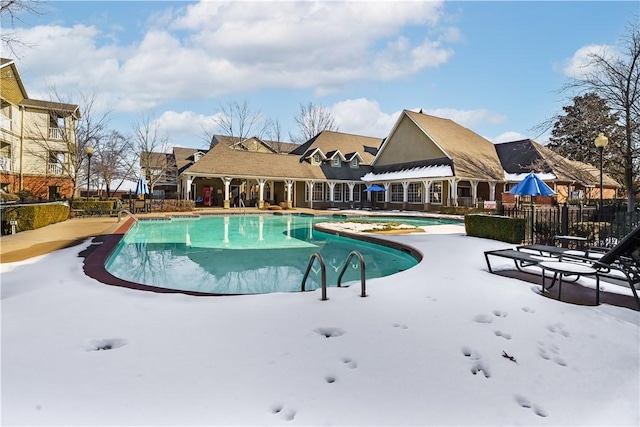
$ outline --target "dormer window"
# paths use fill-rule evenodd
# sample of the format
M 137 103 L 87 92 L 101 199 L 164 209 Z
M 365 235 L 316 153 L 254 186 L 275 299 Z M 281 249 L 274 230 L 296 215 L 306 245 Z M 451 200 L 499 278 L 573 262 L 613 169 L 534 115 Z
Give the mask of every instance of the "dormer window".
M 201 159 L 202 155 L 202 153 L 198 152 L 193 155 L 194 161 L 196 162 Z
M 341 165 L 340 158 L 336 156 L 337 157 L 332 158 L 332 159 L 331 163 L 332 167 L 339 167 Z
M 359 165 L 357 157 L 355 157 L 351 160 L 350 165 L 350 167 L 353 168 L 358 168 Z
M 313 155 L 313 164 L 320 164 L 321 160 L 320 159 L 320 154 L 317 153 Z

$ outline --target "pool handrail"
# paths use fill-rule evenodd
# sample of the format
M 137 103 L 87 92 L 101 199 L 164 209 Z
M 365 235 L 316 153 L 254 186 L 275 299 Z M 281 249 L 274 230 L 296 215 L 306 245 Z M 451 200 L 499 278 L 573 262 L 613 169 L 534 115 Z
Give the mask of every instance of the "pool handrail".
M 118 211 L 118 222 L 122 221 L 121 220 L 122 213 L 126 213 L 127 214 L 134 219 L 136 223 L 140 220 L 131 212 L 128 209 L 122 208 Z
M 366 291 L 366 287 L 365 280 L 366 282 L 365 271 L 365 262 L 362 255 L 359 251 L 354 250 L 349 254 L 341 271 L 338 277 L 337 282 L 337 287 L 341 287 L 341 280 L 351 260 L 354 256 L 358 258 L 361 268 L 361 297 L 367 297 Z
M 325 263 L 323 258 L 320 253 L 316 252 L 311 255 L 311 256 L 305 273 L 301 285 L 301 291 L 304 292 L 307 278 L 315 260 L 317 259 L 320 264 L 321 271 L 321 275 L 322 295 L 321 300 L 327 300 L 326 270 Z

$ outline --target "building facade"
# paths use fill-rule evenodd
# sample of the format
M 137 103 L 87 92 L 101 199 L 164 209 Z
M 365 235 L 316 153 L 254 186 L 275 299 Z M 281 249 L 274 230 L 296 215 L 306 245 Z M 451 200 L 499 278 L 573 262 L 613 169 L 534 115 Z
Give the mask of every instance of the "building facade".
M 76 175 L 75 160 L 77 146 L 76 139 L 76 124 L 81 116 L 77 105 L 32 99 L 28 97 L 14 61 L 0 57 L 0 189 L 5 192 L 14 193 L 29 191 L 35 197 L 52 200 L 72 197 L 74 189 L 72 177 Z

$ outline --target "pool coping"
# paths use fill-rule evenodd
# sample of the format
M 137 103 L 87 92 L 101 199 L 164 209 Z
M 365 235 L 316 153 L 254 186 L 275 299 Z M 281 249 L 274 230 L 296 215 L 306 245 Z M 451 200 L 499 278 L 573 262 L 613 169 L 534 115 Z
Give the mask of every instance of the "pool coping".
M 111 234 L 105 235 L 101 238 L 93 240 L 91 246 L 87 249 L 84 261 L 83 270 L 86 275 L 106 285 L 122 287 L 130 289 L 159 293 L 184 294 L 194 296 L 219 296 L 260 295 L 258 294 L 221 294 L 166 288 L 132 282 L 115 277 L 106 270 L 106 263 L 111 254 L 128 230 L 138 221 L 130 217 Z M 372 233 L 363 233 L 325 228 L 314 224 L 313 228 L 322 232 L 381 245 L 407 253 L 414 257 L 420 263 L 423 258 L 422 252 L 411 246 L 395 241 L 371 235 Z M 186 215 L 182 214 L 145 218 L 141 221 L 171 220 L 174 216 L 178 218 L 208 216 L 226 216 L 226 213 L 213 213 L 202 215 Z M 262 214 L 251 213 L 251 215 L 300 215 L 331 218 L 331 215 L 296 214 L 287 214 L 270 212 Z M 235 213 L 232 215 L 240 215 Z

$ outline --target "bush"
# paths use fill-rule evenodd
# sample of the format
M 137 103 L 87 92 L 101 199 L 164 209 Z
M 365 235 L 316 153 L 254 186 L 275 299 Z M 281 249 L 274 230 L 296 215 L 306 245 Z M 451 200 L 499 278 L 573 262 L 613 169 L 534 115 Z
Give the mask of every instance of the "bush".
M 512 218 L 503 216 L 499 216 L 478 214 L 469 214 L 465 216 L 465 230 L 467 235 L 476 237 L 487 238 L 517 244 L 522 243 L 525 237 L 525 220 L 522 218 Z
M 25 206 L 19 206 L 14 209 L 8 210 L 5 214 L 2 223 L 2 234 L 9 234 L 11 231 L 10 221 L 16 221 L 16 232 L 40 228 L 55 223 L 67 220 L 70 210 L 69 206 L 63 203 L 58 204 L 37 204 Z

